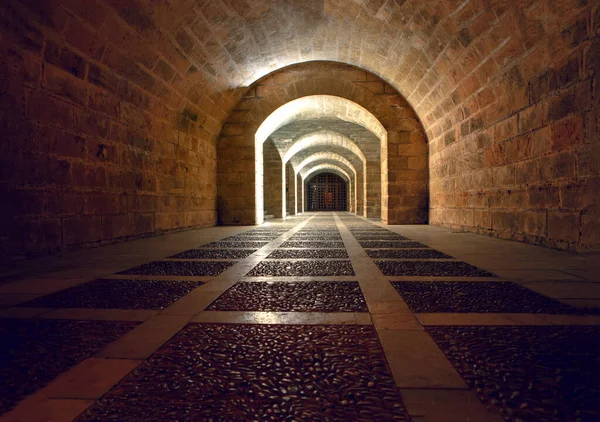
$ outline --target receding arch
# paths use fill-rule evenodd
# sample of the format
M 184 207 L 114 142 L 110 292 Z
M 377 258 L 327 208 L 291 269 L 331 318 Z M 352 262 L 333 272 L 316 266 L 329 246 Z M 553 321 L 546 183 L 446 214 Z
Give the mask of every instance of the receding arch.
M 358 157 L 362 163 L 362 173 L 363 181 L 362 198 L 363 208 L 362 213 L 366 215 L 367 203 L 367 159 L 365 155 L 358 145 L 349 138 L 336 132 L 324 130 L 311 133 L 300 138 L 289 148 L 282 160 L 285 163 L 301 151 L 308 148 L 319 146 L 325 147 L 330 145 L 334 145 L 349 151 Z M 355 203 L 355 212 L 359 212 L 357 205 Z M 358 198 L 357 190 L 355 190 L 355 198 Z M 356 185 L 355 189 L 359 188 Z
M 285 164 L 288 161 L 298 152 L 309 147 L 335 145 L 348 150 L 358 156 L 363 163 L 367 161 L 366 156 L 357 144 L 349 138 L 343 135 L 332 131 L 324 130 L 311 133 L 300 138 L 291 146 L 282 159 Z
M 256 204 L 263 201 L 257 193 L 260 175 L 256 170 L 256 133 L 263 122 L 280 107 L 294 100 L 315 95 L 330 95 L 352 101 L 371 113 L 381 124 L 387 132 L 387 140 L 381 143 L 379 187 L 381 194 L 381 219 L 388 224 L 413 224 L 426 223 L 428 219 L 428 147 L 425 132 L 416 114 L 405 99 L 382 79 L 354 66 L 333 62 L 307 62 L 283 68 L 256 82 L 248 88 L 243 98 L 233 108 L 223 126 L 217 145 L 218 151 L 219 221 L 223 224 L 251 224 L 257 222 Z
M 329 172 L 336 174 L 346 180 L 348 184 L 348 198 L 352 198 L 352 187 L 351 178 L 349 174 L 342 168 L 334 164 L 328 163 L 324 164 L 320 164 L 313 167 L 304 174 L 304 176 L 301 175 L 302 179 L 302 186 L 303 208 L 305 208 L 305 188 L 306 182 L 311 175 L 317 175 L 322 173 Z
M 274 132 L 279 128 L 295 120 L 307 120 L 318 119 L 326 117 L 331 118 L 336 118 L 362 126 L 368 129 L 381 140 L 385 138 L 386 134 L 386 130 L 374 115 L 366 109 L 353 101 L 341 97 L 329 95 L 310 95 L 293 100 L 283 105 L 271 113 L 261 124 L 257 130 L 255 139 L 257 143 L 261 143 L 265 141 L 270 134 Z
M 380 150 L 387 142 L 387 133 L 385 129 L 375 116 L 359 104 L 344 98 L 328 95 L 313 95 L 297 99 L 283 105 L 270 114 L 261 124 L 258 128 L 255 135 L 255 209 L 256 223 L 261 224 L 264 218 L 264 179 L 262 158 L 264 142 L 268 139 L 269 135 L 281 127 L 295 120 L 302 120 L 328 118 L 340 119 L 366 128 L 378 138 Z M 366 179 L 367 172 L 365 155 L 358 146 L 341 135 L 331 131 L 320 131 L 303 137 L 298 141 L 287 151 L 282 159 L 282 182 L 281 197 L 282 216 L 287 215 L 286 204 L 286 177 L 285 166 L 291 157 L 304 148 L 317 145 L 343 145 L 351 149 L 353 153 L 364 159 L 364 174 Z M 365 185 L 363 199 L 363 214 L 367 216 L 367 190 Z M 383 154 L 380 152 L 380 161 L 383 162 Z M 387 172 L 381 172 L 381 175 L 387 177 Z
M 352 163 L 344 157 L 336 153 L 328 152 L 322 151 L 324 152 L 318 152 L 311 155 L 302 161 L 295 169 L 295 175 L 301 173 L 304 168 L 314 163 L 319 163 L 323 161 L 328 161 L 340 163 L 349 168 L 353 174 L 354 178 L 354 210 L 358 209 L 357 208 L 358 177 L 356 169 Z M 363 181 L 366 190 L 366 180 L 363 175 Z M 296 196 L 296 204 L 298 200 Z

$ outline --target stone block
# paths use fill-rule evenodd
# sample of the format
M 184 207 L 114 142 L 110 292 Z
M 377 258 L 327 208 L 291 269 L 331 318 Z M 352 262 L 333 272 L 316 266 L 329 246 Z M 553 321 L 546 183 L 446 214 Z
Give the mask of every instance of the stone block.
M 600 224 L 598 223 L 600 220 L 600 204 L 597 203 L 586 208 L 581 215 L 581 240 L 584 245 L 589 246 L 596 246 L 600 245 Z
M 32 120 L 51 125 L 60 127 L 64 129 L 70 129 L 73 125 L 73 115 L 74 113 L 73 106 L 67 102 L 51 96 L 48 93 L 30 90 L 26 90 L 25 95 L 25 116 Z
M 552 148 L 553 151 L 561 151 L 575 148 L 582 144 L 584 139 L 583 124 L 583 117 L 580 115 L 572 115 L 553 124 L 551 128 Z
M 102 217 L 102 238 L 106 240 L 115 239 L 128 236 L 132 234 L 131 220 L 130 215 L 126 214 L 122 214 L 120 215 L 111 215 Z
M 71 74 L 52 65 L 46 64 L 44 67 L 43 74 L 42 85 L 49 94 L 54 95 L 84 106 L 87 105 L 88 94 L 87 87 L 87 83 Z
M 87 60 L 67 47 L 62 46 L 51 40 L 46 40 L 46 47 L 44 51 L 44 59 L 46 62 L 56 66 L 70 73 L 78 78 L 82 79 L 84 78 L 87 66 Z
M 524 212 L 524 232 L 527 234 L 540 237 L 546 237 L 546 231 L 547 229 L 546 224 L 547 220 L 546 211 L 536 211 L 532 212 Z
M 77 216 L 63 219 L 63 241 L 65 245 L 75 245 L 85 243 L 98 241 L 102 239 L 102 218 L 98 216 Z
M 580 213 L 553 211 L 548 211 L 548 237 L 551 239 L 563 241 L 571 243 L 575 243 L 579 241 L 580 233 L 579 234 Z
M 133 214 L 131 217 L 132 226 L 132 230 L 134 234 L 138 234 L 151 233 L 155 231 L 155 227 L 154 214 L 152 213 L 147 213 L 143 214 Z

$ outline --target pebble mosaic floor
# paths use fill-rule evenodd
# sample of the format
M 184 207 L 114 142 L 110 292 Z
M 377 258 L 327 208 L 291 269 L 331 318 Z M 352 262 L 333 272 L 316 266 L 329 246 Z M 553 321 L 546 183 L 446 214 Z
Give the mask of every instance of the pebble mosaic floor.
M 433 261 L 429 262 L 419 261 L 375 261 L 377 265 L 385 275 L 392 276 L 443 276 L 466 277 L 493 277 L 494 274 L 463 262 L 453 261 Z
M 264 261 L 257 265 L 248 275 L 251 276 L 286 276 L 290 277 L 295 276 L 353 276 L 354 272 L 350 261 L 313 261 L 308 260 L 304 261 Z
M 409 420 L 398 391 L 386 367 L 385 359 L 374 328 L 359 326 L 295 326 L 191 324 L 79 418 L 78 421 L 119 420 L 172 420 L 175 415 L 183 420 L 264 421 L 296 420 L 301 421 Z
M 552 421 L 556 422 L 573 421 L 591 422 L 600 420 L 600 361 L 598 353 L 600 349 L 600 327 L 566 327 L 562 326 L 546 327 L 519 326 L 515 327 L 431 327 L 426 328 L 465 380 L 484 403 L 497 409 L 507 421 Z
M 258 249 L 191 249 L 175 255 L 168 258 L 181 259 L 242 259 L 254 253 Z
M 85 321 L 26 319 L 0 319 L 0 326 L 0 405 L 0 414 L 9 410 L 20 400 L 47 384 L 57 376 L 87 358 L 93 355 L 109 343 L 133 329 L 137 324 L 133 322 L 101 321 Z
M 179 261 L 155 261 L 118 273 L 125 275 L 152 275 L 175 276 L 216 276 L 235 264 L 229 261 L 211 261 L 201 262 Z
M 454 399 L 432 404 L 429 394 L 472 394 L 473 400 L 445 413 L 449 421 L 600 421 L 600 360 L 600 325 L 558 326 L 515 324 L 486 326 L 476 316 L 515 314 L 583 318 L 598 314 L 598 309 L 579 308 L 554 300 L 432 247 L 367 220 L 342 213 L 320 213 L 275 222 L 194 243 L 149 262 L 70 287 L 23 301 L 13 308 L 17 317 L 2 320 L 0 354 L 0 414 L 10 410 L 22 399 L 50 382 L 58 375 L 94 355 L 142 362 L 131 373 L 122 375 L 72 417 L 79 421 L 197 420 L 202 421 L 351 421 L 438 421 L 423 415 L 435 408 L 453 405 Z M 440 319 L 440 315 L 469 316 L 469 326 L 418 322 L 427 315 Z M 145 352 L 150 336 L 165 336 Z M 73 309 L 86 312 L 67 319 Z M 462 419 L 455 412 L 476 412 Z M 123 336 L 140 330 L 142 337 Z M 53 312 L 62 312 L 60 321 Z
M 144 280 L 128 280 L 108 279 L 106 280 L 96 280 L 50 294 L 22 304 L 23 307 L 57 308 L 98 308 L 121 309 L 163 309 L 204 283 L 194 281 Z
M 564 314 L 581 313 L 580 309 L 549 298 L 517 284 L 509 282 L 445 282 L 441 281 L 417 282 L 404 281 L 392 283 L 414 313 L 437 313 L 441 312 L 464 313 L 527 313 Z
M 367 307 L 358 283 L 354 281 L 316 281 L 312 282 L 251 282 L 239 283 L 227 291 L 216 301 L 210 305 L 209 310 L 234 311 L 265 311 L 288 312 L 368 312 Z

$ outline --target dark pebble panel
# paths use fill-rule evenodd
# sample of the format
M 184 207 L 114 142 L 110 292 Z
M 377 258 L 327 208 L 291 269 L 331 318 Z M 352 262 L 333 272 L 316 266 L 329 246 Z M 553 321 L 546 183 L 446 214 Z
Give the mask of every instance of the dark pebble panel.
M 351 281 L 343 282 L 313 281 L 315 282 L 246 282 L 237 284 L 223 294 L 210 306 L 208 310 L 235 311 L 257 311 L 292 312 L 367 312 L 368 310 L 358 282 Z
M 195 262 L 175 261 L 154 261 L 119 273 L 119 274 L 136 275 L 171 276 L 216 276 L 235 264 L 235 262 L 227 261 Z
M 479 268 L 463 262 L 457 261 L 439 262 L 441 261 L 374 261 L 385 275 L 390 276 L 441 276 L 464 277 L 492 277 L 495 275 Z
M 200 248 L 214 248 L 218 249 L 237 248 L 249 249 L 252 248 L 256 249 L 257 248 L 261 248 L 270 242 L 264 241 L 240 241 L 236 242 L 216 241 L 218 242 L 213 242 L 200 246 Z
M 444 281 L 426 282 L 408 281 L 392 283 L 413 312 L 428 313 L 453 312 L 460 313 L 535 313 L 564 314 L 581 313 L 585 310 L 567 305 L 514 283 L 508 282 L 448 282 Z
M 271 259 L 307 259 L 330 258 L 348 258 L 348 255 L 345 249 L 277 249 L 266 258 Z
M 99 279 L 67 289 L 24 303 L 19 306 L 30 307 L 53 308 L 103 308 L 126 309 L 163 309 L 201 285 L 201 282 L 189 281 L 168 281 Z
M 355 275 L 350 261 L 263 261 L 251 270 L 248 276 L 342 276 Z
M 467 327 L 457 326 L 453 327 L 426 327 L 428 331 L 467 383 L 477 394 L 483 403 L 494 408 L 508 421 L 543 421 L 560 422 L 573 421 L 590 422 L 600 420 L 600 360 L 597 355 L 600 348 L 600 326 L 517 326 L 511 327 L 473 326 Z
M 286 241 L 279 247 L 284 248 L 312 248 L 314 249 L 319 248 L 323 249 L 323 248 L 327 249 L 336 248 L 344 248 L 344 243 L 340 241 L 341 242 L 329 241 L 317 242 L 305 241 L 307 242 L 301 241 Z
M 117 420 L 122 421 L 162 420 L 279 421 L 397 421 L 408 420 L 408 416 L 388 368 L 375 329 L 367 326 L 304 326 L 191 324 L 181 332 L 80 417 L 79 421 Z
M 182 259 L 243 259 L 255 252 L 258 249 L 191 249 L 172 256 L 169 258 Z
M 107 345 L 135 327 L 139 323 L 131 322 L 51 320 L 38 319 L 1 319 L 0 327 L 0 414 L 6 412 L 28 395 L 49 383 L 57 376 L 84 360 L 94 355 Z
M 358 242 L 362 247 L 367 249 L 370 248 L 374 249 L 379 248 L 413 248 L 411 249 L 420 248 L 424 248 L 428 250 L 429 246 L 422 244 L 418 242 L 406 241 L 371 241 L 363 240 Z
M 451 259 L 452 257 L 439 251 L 432 249 L 367 249 L 366 251 L 368 256 L 372 258 L 386 258 L 409 259 Z

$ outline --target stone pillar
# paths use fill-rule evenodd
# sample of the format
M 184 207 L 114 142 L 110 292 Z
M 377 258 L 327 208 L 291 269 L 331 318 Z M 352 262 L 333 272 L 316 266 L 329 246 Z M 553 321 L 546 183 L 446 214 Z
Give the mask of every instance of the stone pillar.
M 295 198 L 295 173 L 292 165 L 289 161 L 286 165 L 286 181 L 287 211 L 287 215 L 296 215 Z
M 428 220 L 428 147 L 425 136 L 421 130 L 414 130 L 410 131 L 388 132 L 388 197 L 387 201 L 388 211 L 387 224 L 426 224 Z
M 265 215 L 273 215 L 277 218 L 283 217 L 282 212 L 282 161 L 279 153 L 272 140 L 268 139 L 263 145 L 264 198 L 264 203 Z
M 367 218 L 381 218 L 381 163 L 379 159 L 377 160 L 367 162 Z
M 297 213 L 303 213 L 304 202 L 303 195 L 303 182 L 302 178 L 299 173 L 295 178 L 296 178 L 297 200 L 296 204 L 297 208 Z
M 356 208 L 354 212 L 358 215 L 364 215 L 363 211 L 364 205 L 364 171 L 357 169 L 357 189 L 355 193 L 357 201 L 356 202 Z

